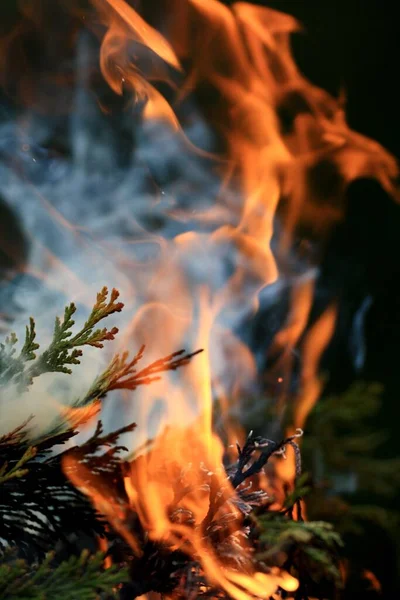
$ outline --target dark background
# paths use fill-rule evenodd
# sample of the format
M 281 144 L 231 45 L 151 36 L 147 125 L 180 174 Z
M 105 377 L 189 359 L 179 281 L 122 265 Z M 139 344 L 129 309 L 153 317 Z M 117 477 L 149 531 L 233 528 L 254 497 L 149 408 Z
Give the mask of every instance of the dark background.
M 335 95 L 344 88 L 347 98 L 347 112 L 349 125 L 357 131 L 377 140 L 398 158 L 400 154 L 399 110 L 400 104 L 398 65 L 399 11 L 397 5 L 375 0 L 358 0 L 323 2 L 304 0 L 277 0 L 257 3 L 289 13 L 300 19 L 305 32 L 293 35 L 293 47 L 296 59 L 304 74 L 314 82 Z M 397 426 L 400 415 L 400 351 L 400 207 L 374 184 L 367 182 L 357 182 L 348 191 L 348 212 L 345 224 L 335 234 L 327 268 L 339 285 L 345 288 L 349 304 L 357 304 L 357 297 L 367 292 L 373 296 L 373 304 L 366 319 L 367 357 L 363 372 L 358 376 L 383 383 L 385 387 L 384 408 L 380 416 L 383 425 L 391 431 L 391 438 L 382 451 L 397 455 Z M 349 363 L 350 358 L 344 348 L 344 342 L 338 338 L 332 366 L 336 387 L 343 388 L 356 376 Z M 346 338 L 346 331 L 339 332 L 339 337 Z M 343 328 L 349 327 L 343 319 Z
M 399 457 L 398 429 L 400 407 L 400 206 L 373 181 L 359 181 L 352 184 L 347 191 L 347 212 L 343 223 L 334 231 L 323 262 L 319 289 L 329 297 L 338 293 L 341 297 L 337 331 L 322 364 L 329 374 L 329 381 L 325 393 L 343 393 L 357 380 L 383 383 L 382 407 L 376 417 L 371 417 L 373 429 L 387 432 L 387 439 L 374 453 L 375 460 Z M 293 14 L 303 25 L 304 31 L 293 36 L 293 47 L 295 58 L 303 73 L 314 83 L 336 96 L 344 89 L 347 100 L 347 118 L 351 128 L 381 143 L 398 159 L 400 154 L 398 59 L 399 11 L 395 3 L 356 0 L 327 2 L 282 0 L 254 1 L 259 4 Z M 345 536 L 347 550 L 352 560 L 372 569 L 382 583 L 384 597 L 398 597 L 400 586 L 398 529 L 391 529 L 389 537 L 378 527 L 367 525 L 362 535 Z M 355 371 L 349 346 L 349 332 L 355 312 L 367 294 L 373 299 L 365 321 L 366 360 L 361 371 Z M 373 504 L 386 509 L 399 511 L 398 494 L 390 498 L 378 494 L 374 497 L 358 492 L 352 497 L 355 503 Z M 363 582 L 355 580 L 346 587 L 345 598 L 375 597 L 373 592 L 362 591 Z
M 339 292 L 341 299 L 338 327 L 333 341 L 324 362 L 330 374 L 330 382 L 326 391 L 343 392 L 356 378 L 383 383 L 384 387 L 383 407 L 375 424 L 387 430 L 389 437 L 379 452 L 383 456 L 398 456 L 397 430 L 400 414 L 400 379 L 398 373 L 400 364 L 400 206 L 373 182 L 359 181 L 350 186 L 347 193 L 347 213 L 344 223 L 334 232 L 323 263 L 321 283 L 328 296 Z M 353 129 L 379 142 L 396 157 L 400 157 L 399 109 L 400 101 L 398 68 L 399 10 L 397 4 L 372 0 L 358 0 L 317 2 L 313 0 L 253 0 L 253 4 L 270 7 L 295 16 L 303 26 L 303 31 L 293 35 L 292 45 L 297 64 L 309 80 L 336 96 L 343 90 L 347 98 L 346 111 L 349 125 Z M 355 373 L 347 341 L 352 318 L 365 295 L 372 295 L 373 302 L 365 320 L 366 360 L 361 372 Z M 228 0 L 224 4 L 234 3 Z
M 398 457 L 398 434 L 400 390 L 399 364 L 400 354 L 400 207 L 377 186 L 370 182 L 360 181 L 349 187 L 348 194 L 348 210 L 345 221 L 333 235 L 330 249 L 324 263 L 325 280 L 343 290 L 343 300 L 336 337 L 329 355 L 330 387 L 333 391 L 343 391 L 357 378 L 380 382 L 384 385 L 383 403 L 374 425 L 388 432 L 388 439 L 375 454 L 380 458 Z M 394 3 L 360 0 L 325 2 L 282 0 L 263 4 L 287 12 L 297 17 L 304 25 L 305 33 L 294 35 L 293 42 L 295 56 L 304 73 L 314 82 L 336 95 L 342 87 L 346 92 L 348 122 L 352 128 L 378 141 L 396 156 L 400 157 L 399 115 L 400 99 L 398 77 L 399 10 Z M 384 593 L 397 596 L 399 584 L 391 583 L 390 571 L 397 572 L 394 557 L 396 552 L 376 531 L 367 528 L 366 533 L 352 548 L 353 556 L 362 556 L 367 565 L 369 559 L 383 582 Z M 354 371 L 347 345 L 350 314 L 364 294 L 371 294 L 373 302 L 366 319 L 366 362 L 360 374 Z M 390 500 L 378 499 L 377 503 L 398 511 L 398 497 Z M 367 503 L 372 499 L 364 498 Z

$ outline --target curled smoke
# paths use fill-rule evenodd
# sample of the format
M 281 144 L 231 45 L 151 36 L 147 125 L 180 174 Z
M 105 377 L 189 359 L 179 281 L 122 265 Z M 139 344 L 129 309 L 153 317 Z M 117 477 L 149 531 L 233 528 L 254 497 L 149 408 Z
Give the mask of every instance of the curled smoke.
M 56 315 L 70 299 L 89 307 L 93 294 L 105 284 L 119 289 L 127 308 L 117 324 L 127 333 L 122 342 L 128 346 L 147 341 L 145 329 L 164 328 L 163 313 L 173 314 L 168 343 L 191 348 L 198 342 L 202 317 L 202 296 L 205 286 L 217 305 L 223 298 L 223 309 L 214 312 L 209 342 L 213 378 L 225 380 L 228 393 L 238 386 L 251 390 L 256 376 L 245 351 L 240 365 L 230 360 L 243 341 L 255 353 L 260 368 L 277 333 L 290 322 L 292 288 L 307 289 L 317 280 L 313 301 L 318 300 L 318 267 L 327 232 L 343 215 L 343 189 L 355 174 L 346 166 L 349 151 L 355 149 L 362 176 L 375 162 L 378 179 L 394 171 L 392 159 L 377 145 L 348 130 L 339 103 L 301 78 L 288 51 L 287 36 L 298 27 L 292 18 L 238 2 L 233 9 L 193 0 L 176 4 L 177 16 L 194 20 L 200 32 L 219 31 L 207 44 L 196 34 L 186 49 L 177 27 L 168 32 L 168 18 L 162 30 L 178 54 L 182 51 L 194 82 L 180 73 L 171 74 L 154 50 L 135 40 L 135 28 L 112 16 L 107 24 L 116 43 L 121 30 L 127 35 L 122 45 L 129 59 L 119 54 L 108 70 L 119 77 L 122 94 L 116 97 L 99 72 L 99 43 L 93 33 L 99 22 L 92 12 L 86 15 L 87 28 L 62 2 L 47 14 L 35 15 L 25 7 L 21 36 L 12 36 L 6 50 L 28 57 L 28 69 L 7 75 L 18 88 L 18 103 L 3 102 L 0 129 L 0 176 L 2 197 L 25 233 L 26 242 L 12 243 L 13 262 L 8 264 L 6 280 L 1 283 L 1 296 L 18 332 L 28 313 L 36 316 L 43 337 L 48 331 L 49 307 Z M 158 76 L 158 88 L 169 102 L 185 83 L 195 92 L 187 95 L 176 109 L 182 130 L 176 134 L 163 119 L 142 119 L 150 98 L 142 97 L 126 79 L 136 62 Z M 256 175 L 264 186 L 262 195 L 251 182 L 250 207 L 242 208 L 247 185 L 240 182 L 260 155 L 265 159 Z M 260 37 L 259 22 L 268 30 L 268 43 Z M 292 353 L 296 354 L 301 333 L 293 338 Z M 275 196 L 279 184 L 279 205 L 275 215 Z M 356 365 L 360 364 L 360 346 L 356 346 Z M 193 322 L 189 328 L 182 325 L 189 315 Z M 321 140 L 331 145 L 328 151 L 320 148 Z M 275 230 L 270 245 L 268 223 Z M 233 280 L 233 273 L 240 272 L 239 286 Z M 223 87 L 229 73 L 233 84 Z M 307 156 L 317 156 L 309 167 Z M 194 301 L 189 311 L 186 297 Z M 190 4 L 190 13 L 179 7 Z M 243 156 L 251 145 L 249 159 Z M 227 183 L 230 164 L 234 167 Z M 298 217 L 293 231 L 293 214 Z

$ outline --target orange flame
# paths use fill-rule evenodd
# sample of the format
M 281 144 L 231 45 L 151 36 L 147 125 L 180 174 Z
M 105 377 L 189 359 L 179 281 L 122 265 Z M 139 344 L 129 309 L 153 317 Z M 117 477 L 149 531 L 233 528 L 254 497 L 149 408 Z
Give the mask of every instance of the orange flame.
M 388 192 L 393 193 L 393 179 L 397 174 L 397 163 L 380 145 L 352 131 L 346 123 L 342 102 L 315 87 L 300 74 L 291 54 L 290 35 L 300 27 L 292 17 L 244 2 L 236 2 L 229 9 L 217 0 L 178 0 L 164 22 L 157 23 L 157 10 L 150 25 L 143 16 L 146 2 L 135 2 L 136 10 L 124 0 L 92 0 L 104 27 L 100 51 L 100 69 L 111 90 L 120 95 L 127 89 L 143 108 L 143 121 L 158 125 L 167 144 L 177 142 L 184 150 L 210 160 L 222 183 L 211 209 L 197 213 L 174 206 L 166 212 L 187 222 L 194 220 L 204 226 L 202 233 L 191 231 L 168 239 L 147 234 L 159 251 L 149 268 L 114 249 L 113 259 L 128 274 L 126 287 L 139 308 L 125 331 L 124 346 L 132 339 L 149 349 L 149 360 L 186 346 L 205 349 L 176 379 L 175 373 L 137 392 L 137 400 L 123 407 L 139 424 L 131 442 L 138 455 L 124 479 L 130 506 L 120 506 L 95 487 L 84 467 L 68 455 L 63 465 L 72 482 L 88 494 L 96 508 L 105 515 L 138 555 L 141 548 L 125 523 L 130 509 L 138 515 L 150 538 L 174 548 L 182 548 L 200 561 L 207 577 L 237 600 L 271 596 L 278 586 L 293 592 L 298 582 L 283 572 L 242 574 L 224 566 L 205 540 L 201 526 L 207 519 L 211 478 L 216 477 L 227 498 L 234 495 L 222 466 L 222 443 L 212 430 L 213 386 L 217 386 L 227 414 L 247 383 L 256 377 L 255 359 L 247 346 L 236 338 L 234 330 L 242 315 L 258 311 L 261 291 L 289 274 L 293 242 L 299 229 L 306 229 L 321 241 L 344 215 L 343 198 L 347 183 L 360 176 L 375 177 Z M 295 279 L 287 321 L 272 343 L 281 355 L 277 380 L 281 386 L 281 413 L 286 407 L 294 348 L 302 352 L 304 366 L 288 429 L 302 428 L 322 389 L 318 365 L 334 331 L 337 309 L 333 303 L 307 331 L 315 284 L 311 264 L 306 277 Z M 216 133 L 222 149 L 214 155 L 204 148 L 194 148 L 186 129 L 195 116 L 187 108 L 188 98 L 210 97 L 204 108 L 205 119 Z M 170 514 L 177 471 L 185 483 L 179 514 Z M 211 273 L 222 255 L 234 264 L 228 274 Z M 68 410 L 71 423 L 92 416 L 92 412 Z M 287 461 L 280 476 L 289 481 L 294 478 L 293 464 Z M 17 32 L 3 41 L 4 49 L 13 48 Z M 25 2 L 28 17 L 37 28 L 37 20 Z M 272 249 L 273 234 L 280 232 L 276 249 Z M 46 260 L 53 265 L 58 259 L 49 253 Z M 161 91 L 168 83 L 173 98 Z M 237 432 L 227 431 L 230 442 Z M 52 219 L 61 218 L 52 210 Z M 326 184 L 324 173 L 331 175 Z M 71 227 L 63 218 L 63 227 Z
M 307 81 L 298 70 L 290 52 L 290 34 L 300 28 L 293 18 L 275 11 L 238 1 L 229 9 L 216 0 L 189 0 L 175 4 L 174 23 L 179 22 L 180 28 L 163 24 L 163 36 L 122 0 L 96 0 L 95 5 L 100 11 L 107 28 L 101 47 L 101 68 L 105 78 L 114 91 L 121 93 L 121 85 L 128 85 L 140 99 L 146 98 L 145 119 L 154 120 L 165 119 L 176 130 L 180 105 L 188 94 L 206 89 L 216 100 L 209 104 L 207 118 L 224 139 L 226 148 L 226 166 L 222 193 L 230 204 L 232 186 L 241 190 L 242 206 L 232 205 L 231 210 L 237 213 L 237 225 L 221 225 L 211 235 L 187 234 L 174 239 L 176 262 L 168 252 L 160 264 L 161 292 L 156 282 L 153 293 L 164 306 L 170 290 L 177 303 L 172 313 L 183 310 L 192 328 L 196 294 L 202 295 L 200 313 L 208 315 L 200 326 L 202 344 L 207 350 L 221 314 L 241 309 L 257 310 L 259 291 L 280 277 L 277 260 L 284 274 L 296 227 L 311 227 L 322 237 L 342 216 L 341 198 L 348 182 L 358 176 L 375 176 L 387 190 L 393 191 L 392 179 L 398 173 L 395 161 L 380 145 L 350 130 L 346 123 L 341 99 L 336 100 Z M 206 291 L 190 284 L 180 262 L 185 253 L 202 252 L 205 245 L 213 248 L 211 255 L 225 246 L 239 257 L 234 272 L 219 289 Z M 297 346 L 306 328 L 313 298 L 314 280 L 310 278 L 294 286 L 291 311 L 286 327 L 276 335 L 275 343 L 287 358 L 284 382 L 290 381 L 290 350 Z M 320 357 L 329 342 L 334 325 L 333 313 L 329 312 L 320 325 L 326 332 L 324 340 L 312 349 L 316 333 L 310 332 L 302 347 L 306 355 L 302 391 L 297 401 L 295 426 L 301 426 L 320 389 L 316 379 Z M 162 78 L 178 90 L 175 110 L 150 82 Z M 210 416 L 210 373 L 204 356 L 200 404 Z M 281 218 L 283 226 L 276 257 L 270 247 L 277 213 Z M 337 174 L 334 185 L 325 190 L 318 180 L 327 166 Z M 131 41 L 148 49 L 148 61 L 132 49 Z M 181 138 L 185 135 L 180 128 L 175 135 Z M 175 73 L 179 73 L 180 87 L 176 82 Z M 172 284 L 165 283 L 167 271 Z M 183 31 L 193 31 L 193 36 L 184 35 Z M 182 71 L 182 59 L 188 66 Z
M 200 560 L 206 576 L 237 600 L 271 596 L 278 586 L 293 592 L 298 582 L 285 573 L 252 573 L 250 577 L 224 567 L 206 542 L 200 525 L 208 517 L 210 484 L 206 477 L 216 477 L 228 496 L 233 495 L 222 469 L 222 444 L 212 431 L 212 375 L 209 358 L 215 336 L 233 336 L 220 325 L 220 316 L 258 310 L 258 292 L 278 279 L 287 267 L 296 227 L 309 227 L 322 238 L 343 215 L 341 200 L 347 183 L 358 176 L 374 176 L 390 191 L 397 168 L 391 156 L 379 145 L 351 131 L 346 123 L 341 103 L 315 87 L 300 74 L 290 53 L 290 34 L 300 28 L 294 19 L 274 11 L 238 1 L 229 9 L 216 0 L 188 0 L 175 4 L 178 27 L 163 25 L 163 35 L 124 0 L 93 0 L 106 28 L 101 47 L 100 64 L 103 75 L 114 92 L 129 88 L 138 102 L 144 103 L 143 119 L 166 123 L 187 148 L 191 146 L 178 113 L 188 96 L 208 92 L 215 100 L 206 107 L 207 119 L 225 142 L 223 161 L 214 157 L 224 183 L 218 196 L 234 217 L 231 224 L 221 224 L 211 234 L 187 233 L 168 242 L 160 241 L 161 252 L 158 267 L 148 282 L 147 301 L 133 319 L 128 335 L 140 343 L 148 341 L 160 352 L 189 339 L 192 345 L 204 347 L 205 353 L 187 369 L 176 386 L 172 378 L 141 392 L 137 448 L 151 436 L 153 446 L 134 460 L 124 481 L 131 508 L 138 516 L 151 539 L 188 552 Z M 280 369 L 284 403 L 287 396 L 286 384 L 290 379 L 292 350 L 299 345 L 305 362 L 289 428 L 302 427 L 321 390 L 318 367 L 320 358 L 330 341 L 335 326 L 336 306 L 330 306 L 304 337 L 313 300 L 314 281 L 311 276 L 293 286 L 291 310 L 285 327 L 277 334 L 274 345 L 282 354 Z M 200 278 L 193 281 L 186 271 L 185 259 L 190 256 L 205 261 L 222 251 L 237 256 L 233 273 L 216 288 Z M 247 347 L 235 344 L 235 385 L 229 386 L 217 377 L 221 397 L 231 401 L 231 393 L 244 375 Z M 170 514 L 174 491 L 172 482 L 179 470 L 185 483 L 179 514 Z M 155 81 L 169 82 L 176 95 L 174 106 L 159 92 Z M 332 188 L 324 189 L 318 180 L 326 165 L 336 174 Z M 93 491 L 88 490 L 96 506 L 108 515 L 116 509 Z M 270 249 L 277 215 L 281 222 L 282 232 L 276 254 Z M 294 464 L 288 461 L 279 473 L 284 480 L 294 480 Z M 154 415 L 158 397 L 169 398 L 163 417 Z M 69 475 L 81 487 L 86 479 L 77 467 Z M 121 517 L 116 526 L 128 536 Z M 193 467 L 201 462 L 207 475 Z M 140 551 L 135 540 L 128 540 L 136 552 Z

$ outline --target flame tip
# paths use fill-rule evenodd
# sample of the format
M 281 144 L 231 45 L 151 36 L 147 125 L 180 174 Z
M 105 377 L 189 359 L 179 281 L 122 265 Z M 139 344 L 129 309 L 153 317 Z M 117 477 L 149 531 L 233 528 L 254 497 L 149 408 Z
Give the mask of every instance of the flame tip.
M 342 97 L 337 100 L 313 86 L 300 73 L 291 55 L 289 37 L 294 31 L 305 33 L 305 26 L 280 12 L 236 1 L 231 9 L 217 0 L 178 0 L 176 6 L 190 5 L 185 31 L 152 13 L 150 26 L 131 5 L 142 6 L 146 3 L 123 0 L 91 0 L 100 7 L 106 29 L 100 49 L 100 68 L 111 89 L 121 97 L 127 89 L 137 102 L 143 123 L 153 123 L 158 153 L 164 153 L 164 139 L 174 141 L 166 151 L 166 178 L 154 175 L 154 187 L 150 193 L 168 226 L 170 217 L 187 217 L 188 228 L 164 229 L 164 225 L 145 225 L 129 204 L 120 207 L 136 223 L 133 230 L 157 236 L 161 250 L 153 264 L 152 250 L 135 274 L 116 261 L 113 281 L 127 281 L 127 304 L 137 310 L 133 340 L 145 338 L 152 351 L 185 347 L 137 371 L 133 369 L 148 347 L 143 343 L 132 360 L 127 350 L 113 358 L 116 374 L 125 373 L 111 389 L 122 389 L 130 380 L 135 390 L 135 375 L 144 389 L 140 416 L 147 442 L 135 439 L 130 475 L 124 478 L 129 503 L 145 526 L 145 542 L 170 534 L 175 542 L 185 528 L 191 553 L 201 558 L 205 572 L 237 600 L 266 596 L 267 574 L 255 572 L 250 576 L 232 572 L 207 552 L 206 543 L 189 524 L 191 513 L 194 524 L 211 514 L 211 496 L 225 501 L 226 480 L 231 483 L 234 475 L 225 468 L 223 441 L 215 435 L 213 412 L 221 362 L 234 383 L 221 381 L 220 408 L 227 397 L 226 424 L 237 417 L 245 384 L 258 378 L 257 358 L 243 342 L 254 370 L 247 375 L 243 356 L 234 344 L 240 326 L 261 307 L 261 289 L 276 300 L 274 284 L 282 290 L 289 278 L 288 291 L 302 289 L 288 304 L 294 318 L 273 337 L 289 360 L 270 378 L 285 403 L 292 380 L 291 359 L 301 352 L 301 376 L 305 375 L 303 365 L 317 364 L 325 341 L 308 336 L 309 315 L 316 297 L 313 286 L 318 276 L 313 242 L 301 235 L 301 255 L 294 247 L 297 225 L 309 224 L 318 229 L 320 213 L 307 214 L 325 198 L 325 190 L 312 190 L 308 183 L 313 168 L 328 164 L 347 182 L 367 172 L 375 174 L 373 162 L 390 162 L 382 147 L 352 133 L 345 121 Z M 223 152 L 216 149 L 214 156 L 196 147 L 199 156 L 215 161 L 214 166 L 196 169 L 193 199 L 185 200 L 192 192 L 192 180 L 183 170 L 169 169 L 170 158 L 186 159 L 175 139 L 194 146 L 186 134 L 193 124 L 224 139 Z M 294 427 L 306 421 L 296 415 L 280 444 L 259 437 L 260 423 L 246 436 L 233 427 L 227 433 L 236 442 L 240 461 L 248 449 L 279 448 L 275 453 L 286 460 L 285 445 L 296 452 L 303 429 Z M 118 527 L 122 525 L 125 507 L 94 491 L 79 464 L 72 477 Z M 171 519 L 172 458 L 195 489 L 179 500 L 186 506 L 173 515 L 184 515 L 181 521 Z M 153 177 L 153 157 L 146 154 L 153 143 L 147 133 L 139 137 L 128 168 L 146 165 L 145 187 Z M 149 392 L 145 384 L 161 380 L 159 374 L 188 364 L 192 357 L 204 352 L 185 375 Z M 200 101 L 202 86 L 217 98 L 192 115 L 190 105 L 180 114 L 178 106 L 190 91 Z M 104 286 L 99 299 L 109 315 L 124 308 L 118 289 Z M 203 178 L 208 199 L 215 204 L 211 217 L 197 202 L 203 194 Z M 122 532 L 138 557 L 143 555 L 127 529 Z M 92 77 L 76 78 L 86 97 Z M 342 200 L 339 189 L 328 190 L 330 205 Z M 282 235 L 286 253 L 275 252 L 275 236 Z M 70 413 L 70 419 L 84 419 L 92 414 L 85 409 Z M 189 77 L 169 76 L 173 69 L 182 71 L 181 56 Z M 152 319 L 155 305 L 168 309 L 168 315 L 159 310 L 163 320 Z M 193 415 L 201 421 L 201 432 L 188 424 Z M 205 475 L 223 485 L 221 492 L 203 479 Z M 295 591 L 296 580 L 288 579 L 280 587 Z M 113 326 L 103 337 L 111 340 L 120 330 Z M 161 449 L 166 467 L 160 472 L 157 452 Z M 173 131 L 171 137 L 163 138 L 164 120 Z M 301 258 L 301 271 L 292 270 L 292 250 L 294 262 Z M 157 83 L 171 85 L 171 93 L 164 94 Z M 198 231 L 187 231 L 193 221 L 202 223 Z M 289 576 L 278 569 L 270 574 L 281 579 Z M 198 476 L 199 455 L 208 457 L 200 465 L 203 472 Z M 128 237 L 123 227 L 116 236 Z M 218 191 L 210 177 L 218 177 Z M 34 152 L 26 143 L 21 151 Z M 296 410 L 303 399 L 296 396 Z M 229 270 L 219 268 L 229 262 Z M 104 108 L 109 116 L 115 110 Z

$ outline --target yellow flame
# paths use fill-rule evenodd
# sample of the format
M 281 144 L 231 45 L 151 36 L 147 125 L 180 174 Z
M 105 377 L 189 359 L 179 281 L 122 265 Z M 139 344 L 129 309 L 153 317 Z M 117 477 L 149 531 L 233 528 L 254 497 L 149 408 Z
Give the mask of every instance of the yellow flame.
M 358 176 L 375 177 L 387 191 L 393 192 L 393 179 L 398 174 L 395 160 L 378 144 L 352 131 L 345 120 L 342 98 L 335 99 L 306 80 L 295 65 L 290 48 L 290 35 L 300 27 L 293 17 L 240 1 L 228 8 L 217 0 L 184 0 L 173 4 L 174 14 L 162 15 L 163 34 L 157 28 L 157 14 L 152 25 L 124 0 L 93 0 L 104 27 L 100 51 L 100 69 L 110 88 L 118 95 L 128 89 L 143 108 L 142 119 L 168 127 L 167 143 L 178 140 L 185 152 L 194 147 L 184 135 L 185 123 L 196 117 L 182 112 L 187 96 L 206 95 L 213 99 L 204 105 L 204 118 L 223 142 L 218 158 L 198 148 L 198 157 L 211 159 L 222 183 L 212 209 L 196 215 L 174 206 L 169 214 L 188 222 L 193 219 L 205 226 L 202 233 L 191 231 L 168 240 L 149 232 L 148 238 L 159 250 L 150 268 L 113 249 L 113 259 L 131 275 L 127 288 L 132 297 L 143 301 L 125 331 L 122 343 L 147 344 L 149 361 L 183 346 L 205 349 L 180 375 L 170 374 L 148 388 L 138 390 L 135 404 L 127 396 L 126 411 L 140 424 L 131 442 L 138 452 L 124 481 L 130 507 L 119 506 L 99 491 L 84 467 L 68 456 L 63 465 L 72 482 L 86 492 L 138 555 L 141 549 L 126 524 L 127 509 L 136 511 L 152 539 L 183 548 L 200 561 L 210 581 L 221 586 L 236 600 L 270 596 L 278 586 L 293 592 L 298 584 L 290 575 L 279 572 L 245 574 L 226 569 L 202 537 L 199 526 L 209 511 L 209 479 L 214 476 L 228 498 L 233 494 L 222 466 L 223 447 L 212 427 L 213 392 L 216 384 L 227 418 L 245 383 L 256 377 L 255 358 L 245 344 L 236 339 L 234 327 L 243 311 L 246 315 L 259 310 L 259 292 L 290 273 L 291 250 L 298 231 L 306 229 L 322 240 L 344 215 L 342 201 L 347 184 Z M 311 328 L 308 324 L 315 291 L 315 280 L 310 276 L 293 284 L 288 319 L 276 336 L 272 347 L 282 355 L 273 378 L 280 384 L 282 414 L 288 400 L 294 350 L 302 352 L 301 380 L 288 430 L 303 426 L 322 389 L 318 364 L 333 335 L 338 307 L 332 303 Z M 59 280 L 48 282 L 55 287 L 69 284 L 80 291 L 85 284 L 50 252 L 44 254 L 44 268 L 35 273 L 44 278 L 49 270 L 61 272 Z M 40 18 L 25 1 L 24 24 L 1 42 L 3 68 L 6 54 L 14 54 L 19 32 L 40 28 Z M 233 269 L 214 284 L 208 274 L 221 255 L 232 259 Z M 172 515 L 171 508 L 178 469 L 188 490 L 179 502 L 181 513 Z M 41 197 L 53 221 L 76 235 L 78 230 Z M 72 424 L 95 415 L 97 404 L 88 409 L 66 411 Z M 224 367 L 215 373 L 210 362 L 216 339 Z M 34 93 L 39 84 L 22 78 L 35 107 L 42 104 Z M 281 469 L 282 479 L 293 480 L 293 461 L 287 461 Z M 168 100 L 157 85 L 169 83 L 175 100 Z M 275 252 L 271 246 L 277 222 L 281 231 Z M 206 271 L 192 276 L 187 262 Z M 322 173 L 327 164 L 335 176 L 326 180 Z M 153 443 L 140 453 L 137 449 L 151 438 Z M 229 441 L 239 434 L 235 428 L 228 432 Z M 197 468 L 203 461 L 206 472 Z

